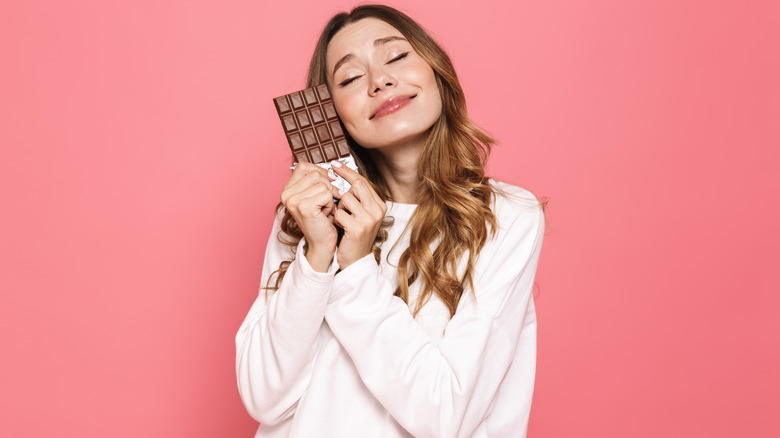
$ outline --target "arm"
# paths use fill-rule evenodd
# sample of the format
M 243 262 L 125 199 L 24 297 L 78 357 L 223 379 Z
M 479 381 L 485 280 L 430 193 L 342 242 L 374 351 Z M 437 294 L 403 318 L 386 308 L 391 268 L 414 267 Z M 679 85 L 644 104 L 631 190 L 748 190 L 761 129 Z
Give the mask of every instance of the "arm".
M 326 274 L 314 271 L 303 254 L 304 238 L 298 246 L 296 259 L 291 263 L 279 289 L 274 291 L 261 290 L 236 336 L 236 368 L 239 392 L 247 410 L 254 419 L 265 424 L 274 425 L 290 417 L 295 411 L 298 401 L 308 385 L 316 352 L 319 331 L 323 321 L 328 297 L 336 268 L 334 263 Z M 291 258 L 289 247 L 279 242 L 277 236 L 280 230 L 280 217 L 276 217 L 267 248 L 260 285 L 266 286 L 269 277 L 279 266 L 282 261 Z
M 485 419 L 511 364 L 525 320 L 524 316 L 532 298 L 532 288 L 544 230 L 541 207 L 514 213 L 514 218 L 498 219 L 502 226 L 495 240 L 490 241 L 481 252 L 474 285 L 477 301 L 468 290 L 464 292 L 458 310 L 447 326 L 444 336 L 438 346 L 431 342 L 424 330 L 412 317 L 406 304 L 393 295 L 393 291 L 370 256 L 362 258 L 336 276 L 326 316 L 330 328 L 351 357 L 364 383 L 390 413 L 407 431 L 416 436 L 468 437 Z
M 299 400 L 309 383 L 316 352 L 319 331 L 323 321 L 326 305 L 336 268 L 332 261 L 337 238 L 336 230 L 332 223 L 333 197 L 340 194 L 329 182 L 336 178 L 312 163 L 299 163 L 281 193 L 281 201 L 306 237 L 299 242 L 295 259 L 290 265 L 278 290 L 268 294 L 263 288 L 236 336 L 237 357 L 236 367 L 239 391 L 249 413 L 260 422 L 270 425 L 278 424 L 293 415 Z M 285 259 L 290 259 L 289 247 L 278 241 L 282 216 L 280 211 L 276 218 L 266 252 L 261 285 L 266 286 L 269 277 Z

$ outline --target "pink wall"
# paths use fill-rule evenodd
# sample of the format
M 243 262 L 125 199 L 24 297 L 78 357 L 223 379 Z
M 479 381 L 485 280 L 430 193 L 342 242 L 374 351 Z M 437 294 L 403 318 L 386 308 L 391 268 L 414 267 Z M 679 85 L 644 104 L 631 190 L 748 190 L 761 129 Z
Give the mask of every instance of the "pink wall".
M 538 276 L 539 354 L 537 383 L 529 433 L 530 437 L 779 437 L 780 299 L 776 269 L 780 247 L 777 168 L 780 142 L 780 14 L 775 2 L 564 0 L 546 2 L 392 1 L 425 25 L 450 52 L 464 85 L 473 119 L 499 139 L 490 168 L 492 174 L 550 198 L 548 231 Z M 250 437 L 256 426 L 242 408 L 235 385 L 233 336 L 257 293 L 262 257 L 279 191 L 287 175 L 288 151 L 270 99 L 301 87 L 307 61 L 320 28 L 331 14 L 353 5 L 349 2 L 182 1 L 26 1 L 0 5 L 0 262 L 2 361 L 0 376 L 0 437 Z

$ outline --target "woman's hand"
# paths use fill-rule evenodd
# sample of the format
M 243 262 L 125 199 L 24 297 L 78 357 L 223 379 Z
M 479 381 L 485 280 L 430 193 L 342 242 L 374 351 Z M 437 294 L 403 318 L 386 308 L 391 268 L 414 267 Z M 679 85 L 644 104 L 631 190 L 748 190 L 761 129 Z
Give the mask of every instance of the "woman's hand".
M 306 238 L 307 245 L 305 256 L 312 268 L 319 272 L 327 272 L 335 251 L 337 240 L 337 232 L 333 224 L 333 214 L 335 210 L 333 199 L 341 197 L 337 190 L 330 182 L 336 178 L 330 178 L 328 171 L 314 164 L 303 162 L 297 165 L 281 194 L 281 201 L 294 218 Z
M 371 187 L 367 179 L 338 162 L 331 162 L 333 170 L 351 184 L 350 190 L 342 195 L 334 217 L 335 224 L 343 228 L 344 233 L 338 247 L 337 257 L 340 269 L 345 269 L 356 261 L 371 253 L 374 241 L 387 209 L 386 205 Z

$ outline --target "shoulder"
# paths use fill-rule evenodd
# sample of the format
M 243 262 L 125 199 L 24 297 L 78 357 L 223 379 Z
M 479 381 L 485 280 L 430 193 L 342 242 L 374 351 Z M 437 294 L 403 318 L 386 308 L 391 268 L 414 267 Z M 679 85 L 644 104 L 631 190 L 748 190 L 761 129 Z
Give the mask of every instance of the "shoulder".
M 490 184 L 494 191 L 494 198 L 491 206 L 500 228 L 504 229 L 512 224 L 520 222 L 528 224 L 535 228 L 537 226 L 543 226 L 544 216 L 542 205 L 535 195 L 527 189 L 494 179 L 490 179 Z
M 522 320 L 525 306 L 530 295 L 537 262 L 539 258 L 544 234 L 544 217 L 542 205 L 533 193 L 526 189 L 507 183 L 491 179 L 489 183 L 493 189 L 494 195 L 491 205 L 498 226 L 480 251 L 475 268 L 474 294 L 462 294 L 462 300 L 464 308 L 470 305 L 478 306 L 479 312 L 492 318 L 500 314 L 513 315 L 507 320 L 518 321 Z

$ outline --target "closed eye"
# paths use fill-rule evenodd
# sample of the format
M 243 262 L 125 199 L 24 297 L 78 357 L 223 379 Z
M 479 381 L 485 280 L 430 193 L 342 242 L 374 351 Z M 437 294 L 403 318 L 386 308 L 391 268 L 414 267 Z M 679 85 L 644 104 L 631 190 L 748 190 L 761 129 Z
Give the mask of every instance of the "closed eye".
M 409 52 L 405 52 L 392 59 L 388 62 L 388 64 L 399 60 L 404 58 L 405 57 L 409 54 Z
M 350 78 L 344 81 L 339 84 L 341 86 L 345 86 L 352 82 L 360 77 L 361 76 L 356 76 L 351 78 Z
M 406 57 L 409 53 L 410 52 L 405 52 L 392 59 L 387 64 L 392 63 L 398 61 Z M 344 81 L 339 84 L 341 86 L 345 86 L 349 84 L 355 80 L 361 77 L 362 76 L 355 76 Z

